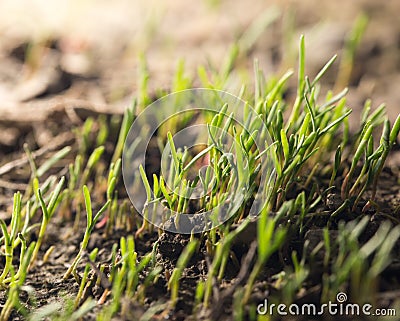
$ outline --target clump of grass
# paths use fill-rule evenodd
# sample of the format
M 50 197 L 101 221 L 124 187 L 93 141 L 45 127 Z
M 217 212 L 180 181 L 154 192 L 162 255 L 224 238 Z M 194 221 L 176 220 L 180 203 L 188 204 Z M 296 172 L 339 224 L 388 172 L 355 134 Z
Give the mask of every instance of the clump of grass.
M 25 316 L 28 314 L 26 309 L 19 297 L 20 293 L 24 286 L 25 281 L 27 276 L 28 267 L 31 261 L 31 260 L 35 246 L 35 242 L 32 242 L 28 248 L 24 250 L 24 254 L 21 258 L 19 269 L 19 275 L 14 274 L 12 267 L 11 269 L 12 273 L 9 282 L 8 292 L 6 301 L 0 313 L 0 320 L 3 321 L 9 320 L 12 311 L 15 309 L 20 313 Z
M 99 320 L 109 320 L 121 309 L 125 309 L 124 304 L 125 300 L 137 300 L 144 296 L 147 286 L 151 285 L 161 272 L 162 270 L 161 266 L 157 266 L 152 261 L 155 255 L 154 250 L 144 256 L 139 260 L 137 252 L 135 250 L 135 242 L 133 236 L 129 236 L 126 238 L 121 236 L 120 243 L 121 260 L 116 260 L 116 253 L 117 245 L 114 246 L 113 250 L 112 269 L 108 280 L 110 283 L 110 288 L 105 290 L 102 297 L 111 293 L 112 295 L 112 300 L 110 305 L 103 308 L 101 312 L 98 316 Z M 140 276 L 147 267 L 151 268 L 141 283 L 140 282 Z
M 373 203 L 375 198 L 378 180 L 388 156 L 395 143 L 400 130 L 400 121 L 399 116 L 396 120 L 393 127 L 391 129 L 389 120 L 380 117 L 380 112 L 384 108 L 379 108 L 365 120 L 365 124 L 359 138 L 359 143 L 352 160 L 350 168 L 342 183 L 341 194 L 343 200 L 354 198 L 353 205 L 353 211 L 355 211 L 357 205 L 368 187 L 372 186 L 372 195 L 370 199 L 364 207 L 363 212 Z M 383 128 L 379 146 L 374 151 L 374 139 L 372 134 L 375 128 L 381 124 L 383 122 Z M 363 160 L 363 164 L 356 180 L 350 188 L 352 181 L 361 160 Z
M 390 254 L 392 249 L 397 241 L 400 237 L 400 226 L 393 227 L 388 221 L 382 223 L 382 224 L 373 236 L 364 244 L 360 244 L 359 239 L 361 234 L 367 227 L 370 218 L 365 215 L 362 219 L 347 223 L 341 222 L 339 226 L 339 233 L 333 244 L 329 245 L 328 238 L 325 238 L 326 257 L 325 261 L 326 265 L 329 260 L 333 261 L 331 265 L 332 271 L 326 271 L 323 277 L 323 283 L 322 300 L 326 301 L 335 297 L 338 290 L 346 291 L 347 282 L 351 281 L 349 285 L 351 291 L 356 297 L 352 298 L 358 302 L 366 302 L 371 300 L 375 295 L 374 293 L 377 280 L 380 274 L 388 265 L 391 261 Z M 337 248 L 338 253 L 336 257 L 331 257 L 332 252 L 331 248 Z
M 315 211 L 330 193 L 341 192 L 342 201 L 325 214 L 333 221 L 342 213 L 351 209 L 355 210 L 368 189 L 372 188 L 372 196 L 368 204 L 373 203 L 378 178 L 383 168 L 385 161 L 399 134 L 399 118 L 392 128 L 384 115 L 384 105 L 369 114 L 369 102 L 361 120 L 361 130 L 349 139 L 348 118 L 352 111 L 346 105 L 347 88 L 336 94 L 330 91 L 324 97 L 321 93 L 319 83 L 338 57 L 333 56 L 315 77 L 311 78 L 306 75 L 305 58 L 306 53 L 304 37 L 300 37 L 297 95 L 291 107 L 283 98 L 286 82 L 294 74 L 290 70 L 279 79 L 268 82 L 256 62 L 255 69 L 256 88 L 254 98 L 242 90 L 239 96 L 255 106 L 256 113 L 261 117 L 272 140 L 269 146 L 276 176 L 270 182 L 272 186 L 264 186 L 261 192 L 268 196 L 257 222 L 258 257 L 245 286 L 241 291 L 242 302 L 248 302 L 257 278 L 268 263 L 269 258 L 283 246 L 292 227 L 286 226 L 282 221 L 291 222 L 302 236 L 309 220 L 318 215 Z M 252 182 L 256 182 L 260 174 L 260 157 L 264 152 L 254 147 L 254 137 L 263 132 L 253 123 L 246 130 L 235 128 L 226 112 L 226 106 L 222 104 L 221 111 L 209 119 L 209 143 L 203 151 L 188 160 L 188 152 L 175 147 L 171 132 L 166 133 L 166 144 L 171 154 L 169 177 L 154 175 L 151 185 L 144 168 L 140 167 L 140 174 L 147 197 L 143 213 L 145 220 L 137 235 L 150 228 L 147 222 L 150 207 L 160 202 L 179 213 L 174 218 L 175 225 L 179 227 L 181 215 L 186 209 L 192 184 L 185 176 L 197 160 L 208 154 L 215 175 L 212 179 L 209 174 L 196 176 L 206 192 L 213 179 L 226 189 L 213 189 L 200 200 L 201 210 L 210 210 L 224 198 L 224 192 L 232 187 L 232 177 L 250 176 Z M 197 307 L 203 301 L 203 308 L 208 308 L 212 297 L 213 283 L 223 279 L 232 242 L 249 223 L 246 218 L 245 207 L 236 208 L 232 221 L 240 226 L 231 232 L 220 227 L 206 233 L 207 252 L 213 257 L 206 281 L 198 284 L 196 292 Z M 285 282 L 285 297 L 292 300 L 308 276 L 308 271 L 304 257 L 299 261 L 297 254 L 292 253 L 293 271 L 289 281 Z M 233 135 L 233 143 L 229 152 L 225 152 L 215 128 L 221 128 Z M 374 145 L 373 134 L 383 122 L 384 126 L 381 140 L 377 150 Z M 232 167 L 228 166 L 230 153 L 236 153 L 237 172 L 232 172 Z M 348 281 L 352 272 L 346 271 L 341 279 L 340 287 Z M 256 183 L 243 202 L 255 197 Z M 201 68 L 199 72 L 205 84 L 211 83 Z M 324 260 L 326 267 L 330 261 L 328 249 Z M 337 184 L 343 172 L 345 177 L 341 186 Z M 248 165 L 246 172 L 242 171 L 245 159 Z M 298 193 L 294 198 L 290 193 L 294 188 Z M 352 159 L 351 165 L 346 169 L 347 159 Z M 284 115 L 289 113 L 289 118 L 286 122 Z M 360 37 L 361 29 L 355 33 Z M 176 295 L 170 301 L 176 302 Z M 247 118 L 247 125 L 252 122 Z M 238 315 L 244 312 L 237 310 Z

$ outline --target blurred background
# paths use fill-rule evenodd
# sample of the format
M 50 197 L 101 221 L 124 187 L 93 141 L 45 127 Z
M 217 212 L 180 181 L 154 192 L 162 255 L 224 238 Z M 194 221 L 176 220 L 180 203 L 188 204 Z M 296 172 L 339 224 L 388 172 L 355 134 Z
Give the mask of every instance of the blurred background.
M 196 78 L 199 65 L 204 65 L 208 70 L 219 69 L 230 54 L 233 42 L 239 43 L 239 56 L 234 65 L 236 78 L 231 85 L 251 80 L 254 57 L 258 59 L 260 66 L 267 75 L 282 75 L 289 67 L 296 67 L 299 34 L 306 36 L 306 72 L 312 77 L 336 53 L 342 58 L 343 48 L 351 46 L 354 27 L 364 30 L 351 61 L 355 63 L 342 82 L 348 81 L 351 88 L 349 95 L 349 106 L 358 111 L 368 97 L 373 98 L 373 106 L 386 102 L 390 118 L 394 119 L 400 111 L 400 40 L 400 2 L 396 0 L 377 1 L 373 0 L 333 1 L 301 0 L 284 1 L 180 0 L 161 1 L 153 0 L 56 0 L 0 0 L 0 122 L 40 120 L 40 111 L 57 103 L 76 99 L 107 107 L 119 113 L 137 92 L 143 75 L 144 65 L 148 68 L 150 92 L 170 88 L 179 60 L 184 60 L 186 75 Z M 328 86 L 342 85 L 335 81 L 341 59 L 337 59 L 325 81 Z

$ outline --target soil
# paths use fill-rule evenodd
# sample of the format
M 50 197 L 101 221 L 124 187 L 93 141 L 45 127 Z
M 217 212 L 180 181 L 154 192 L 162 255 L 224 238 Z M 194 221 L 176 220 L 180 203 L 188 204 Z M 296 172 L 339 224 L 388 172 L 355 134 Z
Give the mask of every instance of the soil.
M 80 5 L 78 1 L 65 1 L 58 4 L 36 1 L 24 1 L 17 5 L 10 0 L 0 2 L 0 217 L 9 223 L 13 193 L 18 190 L 25 191 L 30 177 L 30 167 L 23 148 L 24 143 L 34 152 L 37 164 L 41 164 L 56 151 L 67 145 L 73 146 L 73 152 L 50 173 L 59 176 L 65 174 L 79 145 L 73 132 L 89 117 L 103 116 L 113 126 L 106 144 L 105 161 L 111 157 L 123 111 L 138 88 L 139 53 L 144 51 L 150 72 L 150 91 L 156 98 L 160 89 L 169 88 L 177 63 L 177 57 L 185 59 L 187 72 L 194 75 L 198 65 L 209 61 L 211 68 L 219 65 L 233 40 L 240 36 L 259 14 L 270 7 L 260 0 L 254 1 L 250 6 L 244 1 L 204 1 L 200 3 L 180 0 L 171 1 L 168 5 L 153 1 L 137 1 L 134 11 L 129 0 Z M 340 53 L 345 39 L 357 14 L 364 10 L 370 17 L 370 23 L 356 55 L 350 82 L 349 104 L 355 111 L 351 121 L 357 124 L 359 112 L 366 98 L 372 98 L 375 106 L 386 101 L 390 120 L 398 116 L 400 103 L 400 25 L 398 21 L 400 2 L 387 0 L 384 4 L 371 0 L 325 2 L 309 0 L 305 1 L 273 1 L 282 14 L 260 36 L 251 49 L 240 57 L 236 70 L 250 69 L 254 58 L 259 58 L 261 67 L 267 72 L 283 72 L 288 65 L 294 65 L 298 34 L 305 33 L 307 43 L 307 68 L 311 76 L 335 53 Z M 79 283 L 73 278 L 62 282 L 62 277 L 78 251 L 85 225 L 84 217 L 75 228 L 73 219 L 56 218 L 51 223 L 37 263 L 28 276 L 26 284 L 34 289 L 34 299 L 24 292 L 22 300 L 30 308 L 42 306 L 51 302 L 62 302 L 78 293 Z M 307 222 L 307 233 L 293 232 L 287 247 L 267 267 L 256 283 L 250 302 L 259 303 L 274 291 L 272 276 L 291 264 L 291 251 L 301 254 L 306 240 L 316 245 L 323 239 L 322 228 L 328 224 L 334 239 L 339 219 L 349 221 L 359 215 L 361 208 L 342 214 L 332 221 L 327 214 L 337 209 L 334 192 Z M 147 289 L 144 305 L 130 302 L 122 303 L 125 314 L 116 316 L 116 320 L 137 320 L 144 311 L 155 304 L 168 301 L 167 283 L 179 256 L 189 239 L 185 236 L 154 231 L 136 240 L 136 250 L 140 258 L 151 250 L 158 240 L 157 261 L 162 263 L 164 269 L 158 281 Z M 232 300 L 231 289 L 248 276 L 243 266 L 250 268 L 253 263 L 252 250 L 256 228 L 254 223 L 235 241 L 224 281 L 218 290 L 220 300 L 198 319 L 231 320 Z M 397 146 L 390 157 L 381 178 L 377 196 L 378 209 L 370 210 L 371 219 L 363 239 L 367 241 L 389 216 L 395 225 L 400 222 L 400 151 Z M 203 240 L 198 255 L 190 260 L 181 280 L 179 302 L 166 320 L 191 320 L 196 283 L 206 278 L 210 260 Z M 378 302 L 381 307 L 387 306 L 400 296 L 400 243 L 396 242 L 394 260 L 380 276 Z M 136 233 L 122 228 L 105 237 L 105 227 L 95 228 L 88 249 L 101 248 L 98 258 L 101 263 L 110 264 L 112 246 L 123 236 Z M 297 302 L 318 302 L 321 292 L 321 258 L 315 264 L 303 295 L 296 298 Z M 107 286 L 103 284 L 91 288 L 91 295 L 98 301 Z M 287 40 L 284 29 L 289 27 L 293 17 L 294 34 Z M 335 63 L 332 74 L 328 74 L 325 85 L 332 85 L 332 77 L 339 67 Z M 51 246 L 55 246 L 46 262 L 40 261 Z M 6 301 L 6 292 L 0 290 L 0 306 Z M 97 307 L 84 320 L 95 320 Z M 11 320 L 21 320 L 22 316 L 14 312 Z M 81 273 L 87 261 L 83 260 L 77 269 Z M 125 188 L 120 183 L 121 204 Z M 1 256 L 0 269 L 5 262 Z M 128 215 L 135 216 L 132 209 Z

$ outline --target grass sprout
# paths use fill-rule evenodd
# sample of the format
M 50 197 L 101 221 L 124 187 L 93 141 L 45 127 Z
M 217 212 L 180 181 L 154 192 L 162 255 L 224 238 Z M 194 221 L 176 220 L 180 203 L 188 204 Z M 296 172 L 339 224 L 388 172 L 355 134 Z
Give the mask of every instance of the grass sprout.
M 83 251 L 85 251 L 89 242 L 90 236 L 96 224 L 100 217 L 107 209 L 111 201 L 109 199 L 103 206 L 95 215 L 93 218 L 92 204 L 89 190 L 86 185 L 83 187 L 83 191 L 85 202 L 87 218 L 87 223 L 85 233 L 78 253 L 73 262 L 65 274 L 63 278 L 67 279 L 75 269 L 80 260 L 82 256 Z
M 62 177 L 52 193 L 51 192 L 51 197 L 49 202 L 46 206 L 40 187 L 39 189 L 39 182 L 36 178 L 33 183 L 34 187 L 35 194 L 38 201 L 42 210 L 42 221 L 39 232 L 38 238 L 32 256 L 31 262 L 28 269 L 32 267 L 37 257 L 39 250 L 44 239 L 48 223 L 54 214 L 57 207 L 61 200 L 60 196 L 63 186 L 65 182 L 65 177 Z
M 168 282 L 168 287 L 171 291 L 171 309 L 176 305 L 178 299 L 179 281 L 186 266 L 191 258 L 195 252 L 198 245 L 198 241 L 194 238 L 185 248 L 179 258 L 175 268 Z

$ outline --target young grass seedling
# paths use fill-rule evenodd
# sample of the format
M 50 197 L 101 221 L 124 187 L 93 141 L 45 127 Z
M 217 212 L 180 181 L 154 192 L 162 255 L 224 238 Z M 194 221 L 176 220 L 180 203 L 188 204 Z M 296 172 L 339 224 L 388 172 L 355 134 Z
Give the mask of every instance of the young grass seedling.
M 59 161 L 67 156 L 71 150 L 71 146 L 67 146 L 57 152 L 50 158 L 43 163 L 36 171 L 36 177 L 39 178 L 41 177 Z
M 14 194 L 14 198 L 13 209 L 11 220 L 11 229 L 10 234 L 4 221 L 0 219 L 0 227 L 2 231 L 3 235 L 4 243 L 5 255 L 6 259 L 3 271 L 0 276 L 0 286 L 2 286 L 4 281 L 12 267 L 13 254 L 16 240 L 18 236 L 18 230 L 20 226 L 21 214 L 21 195 L 19 192 Z
M 388 156 L 390 151 L 396 142 L 398 136 L 400 131 L 400 114 L 396 120 L 389 134 L 390 126 L 389 121 L 387 120 L 384 127 L 382 136 L 380 149 L 378 148 L 379 153 L 381 152 L 382 154 L 376 164 L 376 166 L 373 171 L 373 180 L 372 193 L 371 200 L 367 203 L 363 209 L 364 212 L 372 203 L 375 199 L 377 187 L 378 179 L 383 169 L 386 160 Z M 373 155 L 370 156 L 373 157 Z
M 10 285 L 8 291 L 8 295 L 5 303 L 0 313 L 0 321 L 5 321 L 10 320 L 10 316 L 13 309 L 19 309 L 22 313 L 25 309 L 20 300 L 19 295 L 22 287 L 26 279 L 29 265 L 32 257 L 35 246 L 35 242 L 32 242 L 29 247 L 21 258 L 20 269 L 20 274 L 17 280 L 14 275 L 11 276 Z
M 93 218 L 92 205 L 91 200 L 90 193 L 86 185 L 83 186 L 83 192 L 85 203 L 87 218 L 87 224 L 84 236 L 78 253 L 73 262 L 63 277 L 64 280 L 68 278 L 73 271 L 74 271 L 82 256 L 83 251 L 85 251 L 89 242 L 90 236 L 96 224 L 100 217 L 107 209 L 111 201 L 109 199 L 103 206 L 96 214 Z
M 367 123 L 364 128 L 364 134 L 363 134 L 359 145 L 352 160 L 351 166 L 350 169 L 343 182 L 341 192 L 342 199 L 345 200 L 348 198 L 349 194 L 349 184 L 357 167 L 357 165 L 371 136 L 373 130 L 373 126 L 368 123 Z
M 246 229 L 250 222 L 250 218 L 245 218 L 240 224 L 237 228 L 224 235 L 224 237 L 217 243 L 214 255 L 214 259 L 208 272 L 207 278 L 205 282 L 203 293 L 204 293 L 204 307 L 208 307 L 211 299 L 212 291 L 213 284 L 215 276 L 217 276 L 218 272 L 225 269 L 225 267 L 220 265 L 224 264 L 224 258 L 229 255 L 230 248 L 232 244 L 236 237 Z
M 192 257 L 196 250 L 198 243 L 197 239 L 192 239 L 188 244 L 183 251 L 178 260 L 176 267 L 173 272 L 168 282 L 168 289 L 171 290 L 171 295 L 170 308 L 173 309 L 177 303 L 178 297 L 179 285 L 179 281 L 182 276 L 182 274 L 188 263 L 191 257 Z
M 137 106 L 137 102 L 135 99 L 132 103 L 132 107 L 127 109 L 126 110 L 123 117 L 120 131 L 114 152 L 111 162 L 116 163 L 118 159 L 120 159 L 122 155 L 124 144 L 130 128 L 131 127 L 134 120 L 135 115 Z
M 146 192 L 146 197 L 147 197 L 145 205 L 144 203 L 143 214 L 143 222 L 141 227 L 136 231 L 135 236 L 136 238 L 140 236 L 143 231 L 145 231 L 148 226 L 148 210 L 149 202 L 151 201 L 152 195 L 150 184 L 148 180 L 144 169 L 142 165 L 141 164 L 139 170 Z
M 33 252 L 31 261 L 28 270 L 32 268 L 34 264 L 38 254 L 39 250 L 44 239 L 47 226 L 55 211 L 58 205 L 61 200 L 60 195 L 65 181 L 65 177 L 63 176 L 55 188 L 51 195 L 50 202 L 46 205 L 40 188 L 39 187 L 39 182 L 36 177 L 33 182 L 34 190 L 37 200 L 39 203 L 42 210 L 42 221 L 36 245 Z
M 95 167 L 96 165 L 99 161 L 101 157 L 104 152 L 105 148 L 104 146 L 98 146 L 92 153 L 89 158 L 86 166 L 84 170 L 82 175 L 81 186 L 87 183 L 90 174 Z
M 353 69 L 355 55 L 356 51 L 360 44 L 368 23 L 368 17 L 363 13 L 356 18 L 353 28 L 348 36 L 343 52 L 338 74 L 335 86 L 336 88 L 348 85 L 350 81 L 351 73 Z
M 75 308 L 77 308 L 82 300 L 82 296 L 87 283 L 88 276 L 90 271 L 90 265 L 88 262 L 85 267 L 78 293 L 75 300 Z M 96 248 L 88 255 L 88 259 L 93 262 L 94 262 L 98 253 L 98 248 Z
M 79 145 L 79 155 L 84 156 L 87 152 L 90 146 L 90 134 L 92 130 L 94 124 L 94 120 L 92 117 L 88 117 L 85 121 L 83 125 L 80 129 L 76 129 L 76 134 L 78 139 Z
M 269 210 L 266 208 L 264 208 L 259 217 L 257 224 L 258 232 L 257 231 L 258 245 L 258 257 L 254 267 L 249 277 L 245 290 L 242 302 L 245 304 L 248 302 L 255 281 L 265 264 L 269 258 L 274 252 L 280 248 L 286 236 L 286 229 L 283 227 L 277 227 L 274 219 L 269 216 Z
M 118 179 L 120 175 L 121 165 L 121 159 L 117 159 L 116 163 L 111 163 L 108 178 L 106 196 L 108 201 L 110 201 L 108 212 L 106 217 L 107 221 L 106 232 L 106 236 L 110 235 L 112 229 L 115 225 L 115 221 L 116 209 L 113 205 L 117 203 L 117 195 L 116 186 Z

